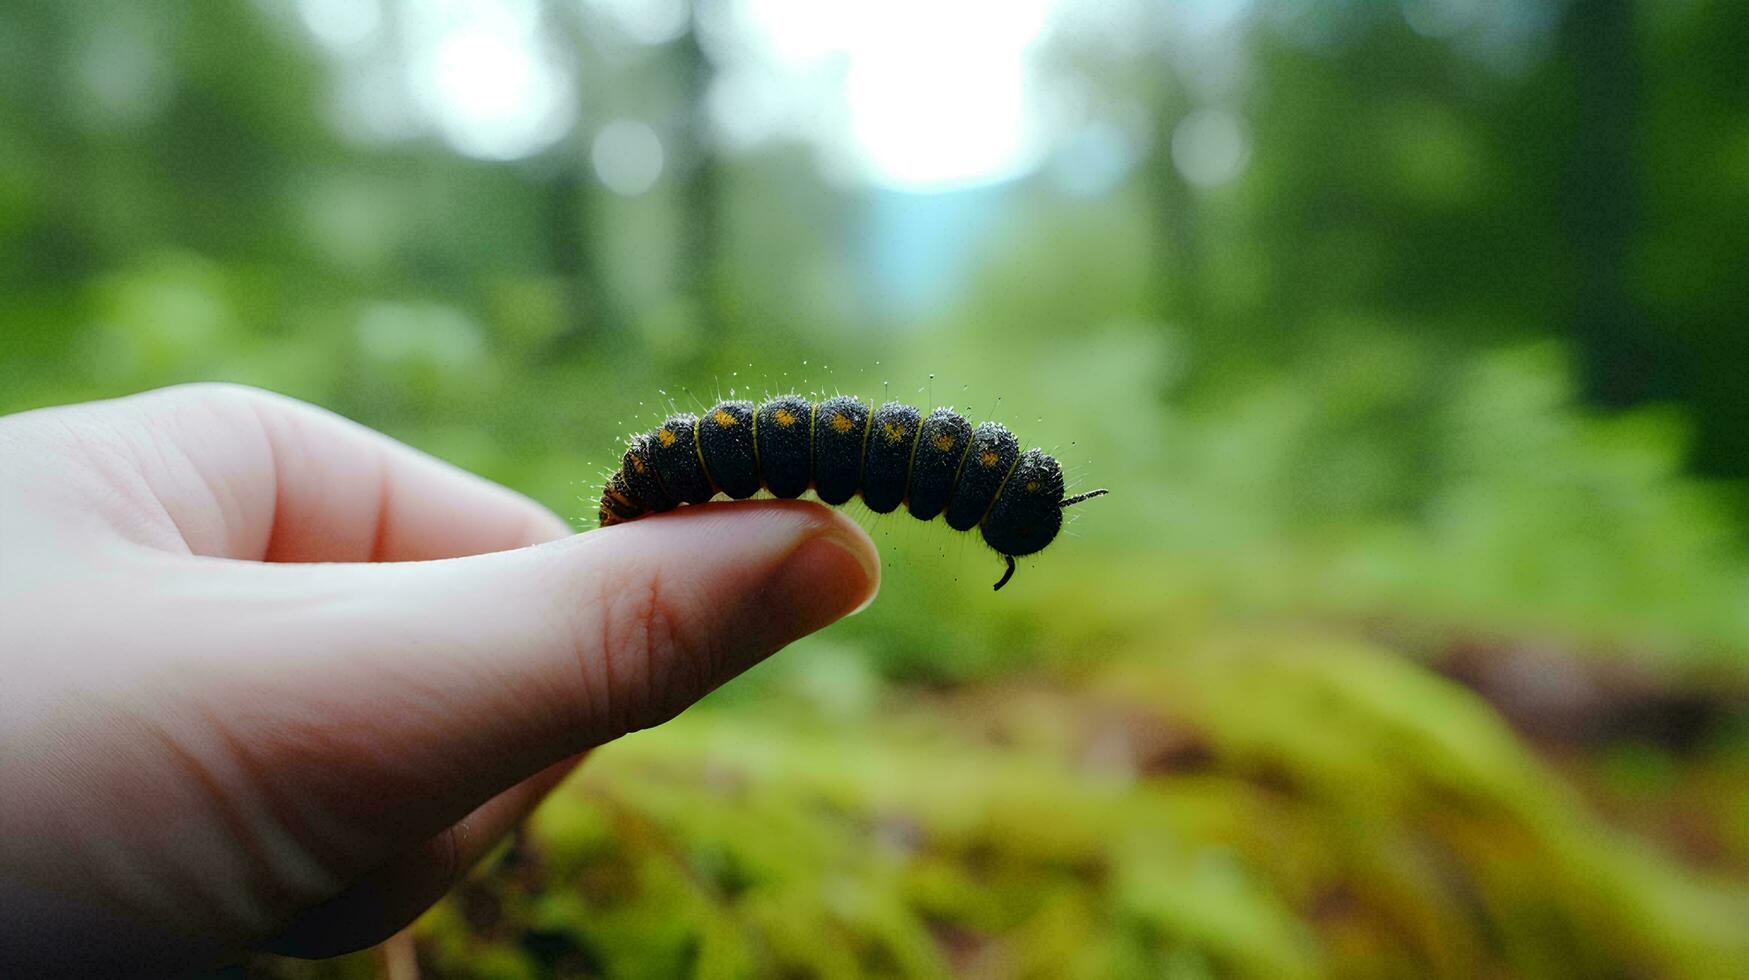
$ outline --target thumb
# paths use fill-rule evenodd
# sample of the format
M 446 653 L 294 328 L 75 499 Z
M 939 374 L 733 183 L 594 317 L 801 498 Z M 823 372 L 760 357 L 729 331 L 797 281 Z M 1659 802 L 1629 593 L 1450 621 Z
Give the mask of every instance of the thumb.
M 366 863 L 383 849 L 445 828 L 494 795 L 561 760 L 633 730 L 660 723 L 780 647 L 866 605 L 879 585 L 878 557 L 868 536 L 845 517 L 816 503 L 762 500 L 691 508 L 515 551 L 440 561 L 357 565 L 249 565 L 255 601 L 245 606 L 248 657 L 216 656 L 201 667 L 203 707 L 228 719 L 226 737 L 259 770 L 303 785 L 283 787 L 365 835 L 356 858 Z

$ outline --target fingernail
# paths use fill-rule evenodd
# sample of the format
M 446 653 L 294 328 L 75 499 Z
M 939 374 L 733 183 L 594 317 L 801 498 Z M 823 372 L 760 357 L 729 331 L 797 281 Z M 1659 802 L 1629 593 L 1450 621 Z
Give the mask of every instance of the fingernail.
M 861 567 L 864 575 L 864 594 L 860 602 L 844 616 L 855 616 L 871 606 L 878 594 L 881 578 L 881 570 L 879 556 L 869 545 L 866 537 L 859 535 L 853 538 L 834 532 L 822 539 L 852 555 Z
M 812 632 L 840 619 L 861 612 L 873 601 L 878 592 L 880 577 L 879 561 L 866 539 L 843 528 L 829 527 L 797 547 L 785 561 L 778 575 L 777 589 L 794 605 L 800 633 Z

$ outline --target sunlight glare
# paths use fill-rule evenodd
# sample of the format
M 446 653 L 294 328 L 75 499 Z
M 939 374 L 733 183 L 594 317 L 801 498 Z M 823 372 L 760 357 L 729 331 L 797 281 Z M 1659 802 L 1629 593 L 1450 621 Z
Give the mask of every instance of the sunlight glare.
M 844 120 L 837 132 L 810 134 L 827 143 L 826 151 L 853 155 L 858 174 L 876 185 L 912 191 L 934 191 L 999 182 L 1033 170 L 1044 152 L 1036 119 L 1030 55 L 1044 28 L 1053 0 L 890 0 L 884 3 L 807 0 L 744 0 L 745 21 L 775 68 L 790 77 L 838 86 L 842 104 L 829 117 Z
M 435 121 L 446 142 L 462 153 L 482 159 L 507 160 L 529 156 L 555 143 L 574 122 L 575 100 L 569 77 L 552 59 L 537 37 L 538 9 L 526 0 L 447 0 L 409 5 L 414 51 L 409 68 L 409 82 L 416 100 Z

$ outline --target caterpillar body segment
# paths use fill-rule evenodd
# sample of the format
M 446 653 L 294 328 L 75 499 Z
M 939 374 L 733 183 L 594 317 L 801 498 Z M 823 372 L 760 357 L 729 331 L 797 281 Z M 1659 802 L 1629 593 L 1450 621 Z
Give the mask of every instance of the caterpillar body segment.
M 999 590 L 1014 573 L 1014 558 L 1043 551 L 1062 529 L 1062 509 L 1108 492 L 1101 489 L 1066 498 L 1062 469 L 1055 459 L 1037 448 L 1022 452 L 1019 441 L 1005 426 L 989 421 L 976 426 L 948 408 L 938 408 L 925 417 L 917 408 L 893 401 L 872 410 L 855 397 L 839 396 L 816 403 L 790 394 L 762 402 L 725 401 L 703 415 L 675 414 L 653 431 L 633 437 L 603 491 L 598 515 L 604 528 L 686 504 L 703 503 L 719 493 L 741 500 L 765 489 L 778 498 L 795 498 L 811 488 L 826 505 L 841 505 L 860 493 L 870 510 L 885 514 L 902 507 L 925 522 L 942 515 L 954 531 L 979 527 L 983 540 L 1006 560 L 1006 570 L 994 587 Z
M 941 408 L 934 411 L 922 422 L 910 469 L 907 508 L 911 515 L 919 520 L 931 521 L 946 509 L 955 488 L 960 466 L 973 431 L 969 422 L 949 409 Z
M 922 415 L 916 408 L 890 401 L 875 411 L 870 417 L 861 488 L 864 503 L 873 511 L 880 514 L 892 513 L 902 503 L 909 483 L 911 465 Z
M 1030 449 L 1020 455 L 998 495 L 993 501 L 983 520 L 983 534 L 987 540 L 1002 540 L 1005 544 L 1004 553 L 1011 555 L 1031 554 L 1043 549 L 1056 537 L 1062 526 L 1062 507 L 1065 485 L 1061 468 L 1055 459 L 1037 449 Z
M 859 400 L 848 396 L 840 396 L 819 403 L 814 410 L 813 437 L 813 488 L 821 502 L 838 507 L 854 497 L 862 483 L 863 463 L 870 412 Z
M 805 492 L 812 483 L 812 460 L 814 405 L 800 396 L 789 395 L 768 400 L 757 408 L 755 430 L 761 476 L 768 490 L 779 499 L 793 499 Z
M 1020 454 L 1019 440 L 1006 428 L 998 423 L 984 421 L 974 430 L 957 471 L 956 481 L 946 512 L 946 523 L 955 531 L 966 531 L 979 524 L 984 518 Z M 1015 554 L 998 547 L 1005 554 Z
M 623 480 L 630 498 L 651 512 L 661 512 L 673 509 L 679 502 L 668 490 L 658 476 L 655 452 L 656 439 L 654 434 L 646 433 L 633 438 L 622 458 L 622 464 L 618 476 Z
M 698 418 L 689 414 L 680 414 L 670 418 L 651 434 L 657 478 L 677 501 L 690 504 L 703 503 L 712 497 L 715 491 L 705 470 L 698 445 Z
M 745 499 L 758 492 L 762 484 L 757 463 L 754 428 L 755 420 L 753 402 L 732 401 L 722 403 L 698 420 L 697 439 L 700 456 L 709 480 L 721 492 L 734 499 Z

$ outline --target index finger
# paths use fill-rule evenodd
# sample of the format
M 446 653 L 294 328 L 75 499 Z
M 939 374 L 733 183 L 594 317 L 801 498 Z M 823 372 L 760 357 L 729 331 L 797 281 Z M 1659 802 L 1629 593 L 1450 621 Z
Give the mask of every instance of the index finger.
M 150 440 L 167 471 L 142 473 L 195 554 L 283 562 L 405 561 L 458 557 L 520 547 L 565 536 L 572 530 L 566 522 L 530 499 L 335 414 L 287 397 L 242 386 L 201 384 L 160 390 L 90 407 L 89 411 L 138 413 L 140 438 Z

